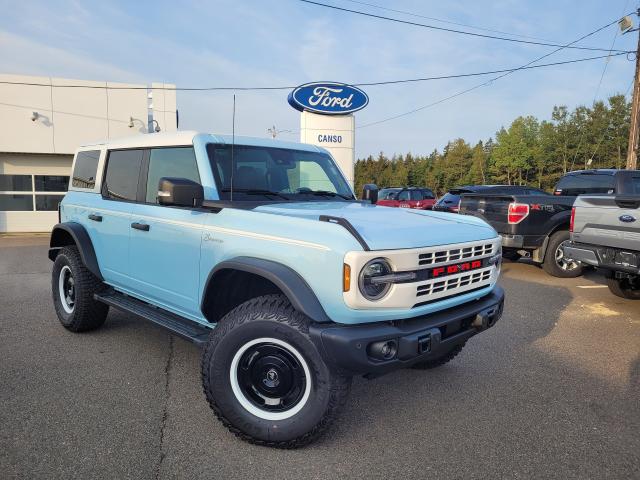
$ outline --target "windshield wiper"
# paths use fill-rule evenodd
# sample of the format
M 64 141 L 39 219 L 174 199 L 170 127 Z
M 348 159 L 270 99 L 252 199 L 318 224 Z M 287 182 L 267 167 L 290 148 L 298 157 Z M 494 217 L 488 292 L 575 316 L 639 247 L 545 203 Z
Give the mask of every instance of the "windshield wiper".
M 232 191 L 249 195 L 253 195 L 276 196 L 286 200 L 290 200 L 290 198 L 286 196 L 279 192 L 263 189 L 235 189 L 235 187 Z M 228 188 L 221 190 L 224 192 L 229 192 L 232 190 Z
M 299 192 L 300 193 L 305 193 L 313 195 L 320 196 L 339 197 L 346 200 L 351 200 L 355 199 L 351 196 L 346 195 L 330 191 L 316 190 L 309 190 L 311 191 L 307 191 Z

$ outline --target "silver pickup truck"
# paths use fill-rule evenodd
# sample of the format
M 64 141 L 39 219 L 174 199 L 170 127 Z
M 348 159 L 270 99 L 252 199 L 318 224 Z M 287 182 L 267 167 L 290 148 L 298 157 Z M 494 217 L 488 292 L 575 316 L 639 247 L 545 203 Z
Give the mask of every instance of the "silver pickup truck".
M 608 286 L 612 293 L 623 298 L 640 299 L 640 171 L 626 171 L 624 192 L 614 196 L 598 195 L 585 195 L 578 197 L 573 207 L 570 224 L 571 242 L 564 247 L 564 254 L 567 258 L 603 269 L 606 273 Z

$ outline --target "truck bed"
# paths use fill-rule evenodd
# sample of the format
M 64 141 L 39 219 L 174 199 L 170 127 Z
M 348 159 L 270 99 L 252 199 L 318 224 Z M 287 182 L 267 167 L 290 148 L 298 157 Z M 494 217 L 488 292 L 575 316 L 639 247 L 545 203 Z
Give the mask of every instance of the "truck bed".
M 533 250 L 542 246 L 547 236 L 553 231 L 565 225 L 568 230 L 571 209 L 576 197 L 570 197 L 546 195 L 498 195 L 476 194 L 465 194 L 461 197 L 460 208 L 460 213 L 475 216 L 488 222 L 503 238 L 503 247 L 509 248 Z M 515 204 L 528 205 L 529 214 L 518 223 L 508 223 L 509 204 Z

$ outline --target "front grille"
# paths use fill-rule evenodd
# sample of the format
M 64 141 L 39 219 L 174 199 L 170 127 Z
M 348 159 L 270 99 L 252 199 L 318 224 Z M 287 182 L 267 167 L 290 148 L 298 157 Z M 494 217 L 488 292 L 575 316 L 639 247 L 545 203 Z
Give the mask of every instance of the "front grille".
M 459 289 L 485 281 L 489 280 L 491 276 L 491 268 L 485 270 L 441 280 L 418 286 L 416 296 L 421 296 L 445 292 L 452 290 Z
M 485 243 L 482 244 L 459 248 L 440 250 L 419 254 L 418 259 L 418 264 L 421 266 L 452 262 L 490 255 L 493 253 L 493 243 Z

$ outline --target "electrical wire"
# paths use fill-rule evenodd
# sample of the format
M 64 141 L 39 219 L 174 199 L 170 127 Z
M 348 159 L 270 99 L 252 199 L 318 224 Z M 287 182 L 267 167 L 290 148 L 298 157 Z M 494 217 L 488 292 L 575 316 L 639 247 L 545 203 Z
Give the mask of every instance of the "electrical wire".
M 365 128 L 387 122 L 393 120 L 427 109 L 485 86 L 514 73 L 518 71 L 527 69 L 531 65 L 560 51 L 566 48 L 605 29 L 618 22 L 618 20 L 615 20 L 586 34 L 571 42 L 533 60 L 523 65 L 510 70 L 489 80 L 453 94 L 449 96 L 431 103 L 378 121 L 372 122 L 362 125 L 356 128 Z
M 81 88 L 96 89 L 119 90 L 150 90 L 191 91 L 232 91 L 241 90 L 245 91 L 256 90 L 291 90 L 298 87 L 296 86 L 252 87 L 135 87 L 103 86 L 90 85 L 70 84 L 51 85 L 51 84 L 32 82 L 22 82 L 0 81 L 0 84 L 31 86 L 37 86 L 59 88 Z M 346 85 L 361 87 L 389 85 L 430 81 L 471 77 L 487 75 L 499 73 L 511 72 L 515 69 L 511 68 L 477 72 L 405 79 L 371 82 L 351 83 Z M 609 55 L 602 55 L 528 66 L 522 67 L 521 70 L 525 70 L 591 61 L 628 54 L 630 52 L 620 52 Z
M 374 18 L 414 26 L 453 33 L 466 35 L 483 38 L 498 40 L 515 43 L 520 43 L 541 46 L 559 47 L 582 50 L 599 51 L 610 51 L 604 48 L 568 46 L 555 43 L 524 40 L 499 36 L 478 33 L 448 28 L 408 21 L 360 11 L 314 1 L 312 0 L 297 0 L 297 1 L 313 5 Z
M 538 37 L 519 34 L 472 25 L 438 18 L 407 11 L 390 8 L 375 4 L 356 0 L 343 0 L 345 1 L 374 8 L 395 13 L 431 20 L 447 24 L 465 27 L 483 31 L 516 37 L 525 38 L 547 42 L 552 42 L 557 43 L 555 41 Z

